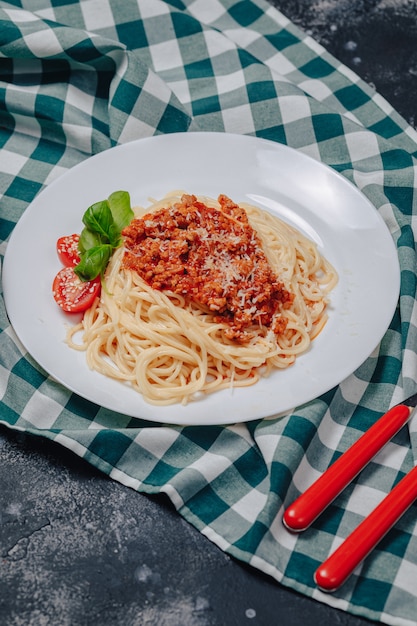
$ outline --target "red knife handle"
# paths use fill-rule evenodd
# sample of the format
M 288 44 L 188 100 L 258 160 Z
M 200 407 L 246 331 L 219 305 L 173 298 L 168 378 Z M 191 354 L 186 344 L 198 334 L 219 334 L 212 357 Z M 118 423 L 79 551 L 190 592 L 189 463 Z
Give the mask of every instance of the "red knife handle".
M 391 409 L 379 419 L 347 450 L 299 497 L 286 509 L 283 518 L 284 525 L 291 531 L 298 532 L 305 530 L 341 492 L 369 462 L 376 454 L 401 428 L 409 419 L 411 411 L 407 405 L 397 405 Z
M 356 567 L 360 564 L 417 498 L 417 466 L 411 470 L 381 502 L 342 543 L 336 550 L 316 571 L 314 575 L 315 582 L 322 591 L 332 592 L 339 588 L 347 579 Z

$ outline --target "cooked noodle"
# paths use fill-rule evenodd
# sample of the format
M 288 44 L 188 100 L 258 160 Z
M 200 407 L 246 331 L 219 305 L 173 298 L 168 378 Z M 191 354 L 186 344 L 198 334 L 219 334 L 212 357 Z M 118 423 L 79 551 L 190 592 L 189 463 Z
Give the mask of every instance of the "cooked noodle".
M 154 289 L 134 271 L 123 268 L 124 248 L 116 250 L 108 266 L 100 299 L 85 313 L 82 322 L 68 330 L 67 341 L 72 348 L 85 351 L 89 367 L 115 379 L 121 380 L 133 386 L 147 402 L 159 405 L 188 402 L 203 394 L 226 388 L 252 385 L 275 369 L 283 369 L 293 364 L 297 356 L 305 352 L 326 323 L 328 295 L 337 282 L 337 274 L 331 265 L 318 251 L 317 246 L 295 229 L 276 217 L 253 206 L 241 203 L 247 214 L 250 223 L 258 235 L 269 263 L 288 291 L 294 296 L 290 306 L 280 308 L 279 317 L 285 319 L 286 326 L 284 332 L 276 333 L 261 324 L 250 326 L 250 340 L 241 342 L 230 339 L 230 326 L 213 311 L 179 294 Z M 150 213 L 179 201 L 182 195 L 174 193 L 140 212 Z M 215 200 L 198 198 L 208 206 L 219 206 Z M 81 342 L 77 337 L 81 330 Z

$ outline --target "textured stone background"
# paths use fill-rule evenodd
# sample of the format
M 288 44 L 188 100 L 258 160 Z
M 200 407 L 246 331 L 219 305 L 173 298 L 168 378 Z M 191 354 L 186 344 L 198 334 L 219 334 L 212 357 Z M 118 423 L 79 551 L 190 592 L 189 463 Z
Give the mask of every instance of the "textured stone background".
M 407 121 L 411 125 L 417 128 L 417 4 L 415 0 L 270 0 L 270 2 L 296 24 L 322 44 L 330 52 L 367 82 L 376 88 Z

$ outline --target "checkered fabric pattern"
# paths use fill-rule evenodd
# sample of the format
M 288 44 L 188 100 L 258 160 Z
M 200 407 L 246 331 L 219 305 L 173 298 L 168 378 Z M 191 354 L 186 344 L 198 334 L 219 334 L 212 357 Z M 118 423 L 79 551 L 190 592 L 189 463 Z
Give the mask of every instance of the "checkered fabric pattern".
M 351 578 L 334 594 L 323 594 L 315 588 L 312 572 L 415 463 L 417 452 L 417 423 L 413 421 L 397 435 L 308 531 L 296 537 L 284 530 L 281 519 L 284 508 L 390 406 L 416 392 L 417 371 L 416 264 L 413 226 L 417 215 L 415 187 L 417 135 L 385 100 L 263 0 L 35 0 L 0 2 L 0 254 L 5 254 L 10 233 L 27 206 L 52 180 L 91 155 L 121 143 L 161 133 L 203 131 L 216 131 L 246 134 L 285 143 L 333 167 L 356 185 L 382 214 L 396 244 L 401 267 L 401 293 L 395 316 L 378 349 L 341 385 L 284 417 L 228 426 L 181 427 L 152 424 L 113 413 L 72 394 L 46 375 L 16 339 L 0 301 L 0 419 L 3 424 L 55 440 L 116 480 L 140 492 L 168 494 L 180 514 L 227 553 L 267 573 L 285 585 L 337 608 L 391 625 L 417 624 L 417 507 L 413 505 Z

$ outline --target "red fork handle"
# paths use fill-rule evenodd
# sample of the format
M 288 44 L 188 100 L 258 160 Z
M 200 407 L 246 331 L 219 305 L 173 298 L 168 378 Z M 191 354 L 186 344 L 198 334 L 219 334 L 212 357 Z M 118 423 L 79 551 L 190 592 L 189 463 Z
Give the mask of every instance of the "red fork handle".
M 317 570 L 314 575 L 315 582 L 322 591 L 331 592 L 339 588 L 347 579 L 358 565 L 360 564 L 417 498 L 417 466 L 411 470 L 381 502 L 356 528 Z
M 367 464 L 376 454 L 401 428 L 408 420 L 411 414 L 410 408 L 405 405 L 397 405 L 391 409 L 379 419 L 345 452 L 300 496 L 286 509 L 283 518 L 284 525 L 291 531 L 298 532 L 305 530 L 341 492 Z

